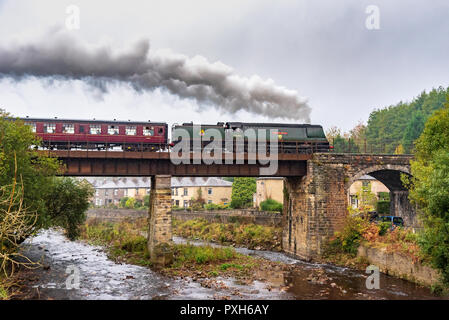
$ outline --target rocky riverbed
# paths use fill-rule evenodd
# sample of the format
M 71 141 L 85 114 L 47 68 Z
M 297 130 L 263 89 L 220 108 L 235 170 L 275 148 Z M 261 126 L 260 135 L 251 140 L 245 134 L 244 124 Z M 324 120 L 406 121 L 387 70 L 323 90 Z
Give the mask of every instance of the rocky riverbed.
M 147 268 L 124 263 L 118 264 L 108 258 L 105 250 L 101 247 L 89 245 L 80 241 L 68 241 L 58 230 L 47 230 L 28 240 L 22 246 L 22 252 L 35 261 L 41 261 L 41 266 L 33 270 L 23 272 L 21 276 L 25 291 L 21 298 L 36 299 L 213 299 L 439 299 L 440 297 L 433 295 L 428 288 L 422 287 L 407 281 L 380 274 L 380 289 L 367 289 L 365 283 L 367 275 L 359 271 L 330 265 L 310 263 L 290 258 L 281 253 L 266 251 L 259 251 L 242 248 L 235 248 L 240 253 L 262 257 L 269 260 L 280 262 L 278 270 L 262 270 L 249 281 L 234 278 L 168 277 Z M 174 238 L 175 242 L 185 242 L 184 238 Z M 79 278 L 79 288 L 75 285 Z M 198 241 L 197 245 L 204 244 Z

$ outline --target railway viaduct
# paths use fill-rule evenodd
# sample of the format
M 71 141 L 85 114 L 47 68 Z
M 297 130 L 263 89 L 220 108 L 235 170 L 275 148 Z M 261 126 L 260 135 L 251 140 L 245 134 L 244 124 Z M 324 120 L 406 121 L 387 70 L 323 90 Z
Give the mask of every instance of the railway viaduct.
M 369 174 L 383 183 L 390 190 L 391 214 L 402 216 L 407 225 L 416 225 L 416 211 L 408 201 L 408 192 L 401 182 L 401 174 L 410 175 L 410 155 L 339 154 L 333 153 L 316 153 L 311 155 L 280 154 L 278 160 L 278 169 L 275 176 L 285 177 L 284 200 L 284 211 L 283 250 L 288 254 L 302 259 L 311 260 L 320 256 L 323 252 L 323 246 L 326 240 L 342 227 L 349 203 L 349 188 L 353 182 L 365 174 Z M 156 152 L 69 151 L 50 151 L 53 155 L 59 158 L 65 165 L 64 174 L 70 176 L 151 176 L 148 247 L 153 262 L 164 264 L 170 257 L 167 244 L 172 241 L 171 218 L 171 191 L 170 180 L 171 176 L 260 176 L 259 171 L 261 165 L 248 163 L 252 155 L 245 155 L 245 162 L 241 164 L 182 164 L 176 165 L 172 163 L 168 152 Z M 189 155 L 192 160 L 196 155 Z

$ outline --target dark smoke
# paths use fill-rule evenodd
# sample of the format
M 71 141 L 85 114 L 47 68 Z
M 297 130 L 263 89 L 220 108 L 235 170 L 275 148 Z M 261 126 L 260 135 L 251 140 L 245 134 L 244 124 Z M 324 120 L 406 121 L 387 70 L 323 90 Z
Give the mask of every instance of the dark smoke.
M 211 63 L 201 56 L 189 57 L 167 51 L 150 51 L 149 41 L 142 41 L 126 52 L 119 52 L 106 46 L 95 48 L 90 47 L 65 33 L 55 32 L 45 39 L 32 43 L 0 46 L 0 77 L 9 77 L 18 81 L 29 76 L 56 79 L 80 79 L 103 91 L 107 91 L 107 83 L 119 81 L 130 84 L 137 91 L 161 88 L 180 97 L 195 99 L 200 106 L 213 106 L 227 112 L 234 113 L 240 110 L 271 117 L 309 121 L 310 109 L 305 99 L 300 97 L 296 91 L 277 86 L 271 79 L 265 80 L 256 75 L 249 78 L 238 76 L 232 68 L 220 62 Z

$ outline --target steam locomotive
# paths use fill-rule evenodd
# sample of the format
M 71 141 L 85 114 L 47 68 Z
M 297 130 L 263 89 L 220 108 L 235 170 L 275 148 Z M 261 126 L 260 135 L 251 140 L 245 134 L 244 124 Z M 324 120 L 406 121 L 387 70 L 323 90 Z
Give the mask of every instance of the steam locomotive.
M 202 125 L 198 131 L 198 126 L 191 123 L 185 123 L 181 125 L 174 125 L 172 135 L 172 145 L 182 142 L 180 138 L 176 137 L 176 130 L 182 129 L 188 132 L 189 136 L 191 150 L 195 149 L 195 140 L 201 140 L 201 136 L 205 133 L 207 129 L 214 129 L 217 136 L 221 138 L 223 150 L 226 150 L 226 139 L 232 140 L 233 151 L 238 150 L 238 144 L 243 152 L 248 152 L 250 146 L 250 142 L 256 142 L 260 139 L 266 141 L 266 147 L 269 152 L 270 139 L 274 139 L 278 142 L 277 147 L 279 153 L 302 154 L 317 152 L 328 152 L 332 147 L 330 146 L 323 129 L 321 125 L 299 124 L 261 123 L 228 122 L 224 123 L 220 122 L 215 125 Z M 198 141 L 197 146 L 204 148 L 209 141 L 205 138 L 206 142 Z M 244 134 L 252 131 L 253 135 Z M 258 135 L 263 133 L 263 137 Z M 265 129 L 260 132 L 259 129 Z
M 224 142 L 229 135 L 236 141 L 240 141 L 244 152 L 248 152 L 248 146 L 252 139 L 259 139 L 259 129 L 265 129 L 264 134 L 269 146 L 270 135 L 275 135 L 278 145 L 279 153 L 301 153 L 328 152 L 331 148 L 321 125 L 265 123 L 222 122 L 212 125 L 201 125 L 200 131 L 196 132 L 197 125 L 192 123 L 176 124 L 172 126 L 172 137 L 173 141 L 169 144 L 168 135 L 168 124 L 163 122 L 142 122 L 120 121 L 84 120 L 32 118 L 21 118 L 42 141 L 43 147 L 53 150 L 86 149 L 109 150 L 113 148 L 118 148 L 124 151 L 146 151 L 155 152 L 170 149 L 182 140 L 174 135 L 181 129 L 188 133 L 188 139 L 191 145 L 194 145 L 195 140 L 199 140 L 202 149 L 205 145 L 202 136 L 209 129 L 215 129 Z M 255 137 L 248 137 L 244 134 L 249 129 L 254 129 Z

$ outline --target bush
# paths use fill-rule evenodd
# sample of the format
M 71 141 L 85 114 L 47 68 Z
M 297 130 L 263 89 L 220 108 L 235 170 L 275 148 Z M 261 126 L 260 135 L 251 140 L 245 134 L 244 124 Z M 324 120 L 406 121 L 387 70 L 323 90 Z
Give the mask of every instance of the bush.
M 203 207 L 207 210 L 224 210 L 228 208 L 230 206 L 226 205 L 218 204 L 209 203 L 211 204 L 207 204 Z
M 126 208 L 126 202 L 127 202 L 129 198 L 128 197 L 124 197 L 120 199 L 120 207 L 122 208 Z
M 377 202 L 376 209 L 378 214 L 389 214 L 390 210 L 390 201 L 381 200 Z
M 390 201 L 390 193 L 388 192 L 379 192 L 378 195 L 379 201 Z
M 264 211 L 278 212 L 282 213 L 283 209 L 283 204 L 275 200 L 271 199 L 268 199 L 260 203 L 260 209 Z
M 349 214 L 346 220 L 345 225 L 342 231 L 335 234 L 335 239 L 330 241 L 327 249 L 328 253 L 334 254 L 342 251 L 353 256 L 356 256 L 358 248 L 363 237 L 364 232 L 369 228 L 370 224 L 368 219 L 356 214 Z
M 385 222 L 381 222 L 379 225 L 379 235 L 383 236 L 384 235 L 392 228 L 392 223 L 387 221 Z

